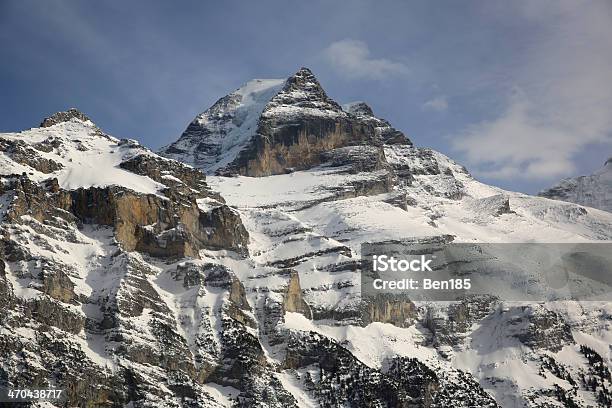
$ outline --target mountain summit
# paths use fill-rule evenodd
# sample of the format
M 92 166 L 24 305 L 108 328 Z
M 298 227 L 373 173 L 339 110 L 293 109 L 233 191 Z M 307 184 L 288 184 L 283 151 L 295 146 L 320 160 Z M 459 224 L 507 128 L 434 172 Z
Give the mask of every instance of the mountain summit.
M 604 166 L 590 175 L 564 179 L 554 186 L 549 189 L 543 191 L 538 194 L 540 196 L 558 200 L 567 201 L 607 211 L 612 213 L 612 157 L 605 162 Z
M 346 111 L 336 102 L 328 96 L 312 72 L 307 68 L 302 68 L 288 79 L 257 79 L 248 82 L 240 88 L 219 100 L 211 107 L 196 117 L 177 141 L 161 149 L 161 155 L 192 164 L 208 173 L 265 176 L 310 168 L 321 163 L 321 154 L 337 148 L 360 145 L 380 146 L 384 143 L 412 144 L 402 133 L 392 128 L 389 123 L 374 116 L 371 110 Z
M 91 121 L 86 115 L 75 108 L 71 108 L 66 111 L 57 112 L 49 117 L 45 118 L 41 123 L 39 127 L 50 127 L 63 122 L 67 122 L 73 119 L 77 119 L 84 122 Z

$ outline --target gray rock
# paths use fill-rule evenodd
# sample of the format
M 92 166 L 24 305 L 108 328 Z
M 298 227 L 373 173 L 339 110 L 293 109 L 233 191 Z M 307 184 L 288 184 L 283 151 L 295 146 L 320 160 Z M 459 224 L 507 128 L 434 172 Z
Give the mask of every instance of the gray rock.
M 67 122 L 73 119 L 76 119 L 85 122 L 90 120 L 87 116 L 75 108 L 71 108 L 66 111 L 58 112 L 49 117 L 45 118 L 41 123 L 39 127 L 50 127 L 62 122 Z
M 371 108 L 364 102 L 354 102 L 348 104 L 343 107 L 348 113 L 357 117 L 362 120 L 371 124 L 375 127 L 377 133 L 383 142 L 383 143 L 391 145 L 397 144 L 402 145 L 412 145 L 412 142 L 400 131 L 392 127 L 388 121 L 375 116 Z

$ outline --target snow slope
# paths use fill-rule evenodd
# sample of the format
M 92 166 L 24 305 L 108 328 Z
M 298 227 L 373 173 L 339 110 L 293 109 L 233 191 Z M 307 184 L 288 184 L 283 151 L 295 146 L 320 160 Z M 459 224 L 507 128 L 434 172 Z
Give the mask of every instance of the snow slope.
M 197 116 L 177 142 L 160 149 L 163 155 L 170 158 L 178 159 L 184 162 L 203 169 L 207 173 L 213 173 L 218 169 L 232 162 L 256 132 L 259 119 L 268 102 L 282 89 L 286 80 L 282 79 L 254 79 L 218 101 L 209 109 Z
M 440 171 L 436 174 L 416 174 L 411 184 L 398 187 L 396 192 L 342 199 L 330 199 L 339 186 L 367 174 L 348 175 L 323 166 L 306 171 L 260 178 L 242 177 L 208 177 L 209 182 L 240 212 L 251 237 L 250 249 L 256 268 L 241 275 L 255 305 L 262 287 L 275 288 L 279 283 L 271 272 L 263 273 L 261 268 L 284 260 L 304 258 L 294 268 L 298 271 L 305 300 L 312 307 L 341 313 L 353 309 L 359 303 L 359 277 L 350 270 L 334 270 L 333 266 L 349 263 L 359 256 L 361 243 L 450 234 L 459 242 L 598 242 L 612 239 L 612 217 L 610 213 L 573 204 L 511 192 L 483 184 L 472 178 L 462 167 L 440 153 L 412 147 L 385 146 L 389 162 L 406 164 L 415 170 L 428 168 L 433 160 Z M 372 367 L 382 368 L 387 358 L 400 355 L 414 357 L 443 372 L 459 369 L 472 373 L 501 406 L 548 406 L 558 400 L 540 394 L 561 384 L 578 404 L 596 404 L 596 398 L 588 391 L 578 390 L 575 396 L 572 386 L 542 367 L 542 358 L 550 358 L 568 367 L 575 379 L 586 372 L 585 361 L 577 344 L 564 346 L 558 351 L 531 349 L 518 339 L 530 325 L 515 327 L 517 319 L 533 320 L 528 303 L 506 302 L 497 311 L 466 330 L 458 344 L 431 346 L 432 329 L 419 324 L 404 329 L 389 324 L 373 323 L 364 328 L 352 325 L 350 319 L 341 322 L 327 318 L 311 320 L 299 313 L 286 313 L 283 327 L 291 331 L 320 333 L 338 341 L 361 361 Z M 597 346 L 603 356 L 609 354 L 605 341 L 610 338 L 610 325 L 604 322 L 611 306 L 607 303 L 586 302 L 537 306 L 534 316 L 549 308 L 569 319 L 577 343 Z M 301 373 L 288 370 L 283 372 L 283 382 L 306 407 L 312 404 L 312 395 L 300 388 Z M 388 199 L 401 191 L 415 199 L 405 210 L 390 203 Z M 448 319 L 444 306 L 428 303 L 418 304 L 424 314 L 441 307 L 443 321 Z M 509 202 L 509 211 L 499 214 L 499 202 Z M 274 346 L 269 349 L 270 356 L 283 355 Z M 459 182 L 460 198 L 453 194 Z M 348 247 L 349 252 L 331 249 Z

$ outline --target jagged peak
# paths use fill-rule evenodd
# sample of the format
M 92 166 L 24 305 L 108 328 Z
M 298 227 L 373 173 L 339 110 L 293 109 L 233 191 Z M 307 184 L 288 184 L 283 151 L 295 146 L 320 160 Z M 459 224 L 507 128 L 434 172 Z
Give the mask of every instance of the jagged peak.
M 388 121 L 375 115 L 371 107 L 366 103 L 362 101 L 356 101 L 341 105 L 345 112 L 356 117 L 361 120 L 368 122 L 374 125 L 385 144 L 404 144 L 411 145 L 412 143 L 402 132 L 393 128 Z
M 56 113 L 44 119 L 41 123 L 39 127 L 50 127 L 63 122 L 67 122 L 73 119 L 77 119 L 84 122 L 91 121 L 84 113 L 75 108 L 71 108 L 65 111 L 56 112 Z
M 372 108 L 366 103 L 362 101 L 356 101 L 341 105 L 345 111 L 352 114 L 362 116 L 370 116 L 375 117 Z
M 298 88 L 317 89 L 321 91 L 325 94 L 325 92 L 322 87 L 317 78 L 309 68 L 302 67 L 294 74 L 288 78 L 287 78 L 285 86 L 284 91 L 287 91 Z
M 295 78 L 302 78 L 310 80 L 318 83 L 318 81 L 313 73 L 310 69 L 305 67 L 301 67 L 296 73 L 288 78 L 288 79 Z
M 279 114 L 283 115 L 299 113 L 310 115 L 334 115 L 332 116 L 345 115 L 339 104 L 328 96 L 323 88 L 315 76 L 310 69 L 303 67 L 287 79 L 283 88 L 277 95 L 273 97 L 264 112 L 264 116 L 271 116 Z
M 295 75 L 309 75 L 314 76 L 313 71 L 306 67 L 301 67 L 296 73 Z
M 283 85 L 283 88 L 278 91 L 285 91 L 297 88 L 319 88 L 323 90 L 321 85 L 316 77 L 310 69 L 302 66 L 296 73 L 283 79 L 267 79 L 258 78 L 248 81 L 231 94 L 243 94 L 248 93 L 254 89 L 257 90 L 260 88 L 266 88 L 274 86 Z

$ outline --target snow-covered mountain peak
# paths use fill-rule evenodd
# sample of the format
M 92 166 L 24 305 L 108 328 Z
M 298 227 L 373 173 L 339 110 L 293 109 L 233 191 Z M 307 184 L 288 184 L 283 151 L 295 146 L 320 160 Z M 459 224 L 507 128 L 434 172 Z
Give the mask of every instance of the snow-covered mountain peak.
M 278 122 L 298 117 L 324 117 L 333 118 L 346 116 L 339 104 L 329 98 L 312 72 L 307 68 L 302 68 L 293 75 L 285 79 L 253 79 L 235 91 L 220 99 L 208 109 L 196 117 L 177 141 L 161 149 L 160 153 L 165 156 L 185 162 L 202 169 L 208 173 L 215 173 L 225 168 L 237 160 L 241 152 L 249 149 L 255 136 L 266 132 L 261 126 L 263 120 Z
M 292 76 L 288 78 L 283 88 L 275 97 L 271 99 L 269 104 L 263 112 L 263 117 L 306 115 L 311 116 L 339 116 L 344 114 L 340 105 L 329 97 L 313 73 L 307 68 L 302 68 Z
M 67 122 L 73 120 L 78 120 L 82 122 L 88 122 L 93 123 L 86 115 L 75 108 L 71 108 L 66 111 L 61 111 L 54 114 L 46 118 L 41 122 L 40 127 L 50 127 L 58 124 L 63 122 Z
M 124 163 L 138 156 L 155 156 L 159 160 L 165 160 L 151 152 L 134 140 L 116 138 L 106 134 L 84 115 L 76 110 L 72 109 L 65 112 L 60 112 L 46 119 L 41 127 L 31 129 L 16 133 L 0 133 L 0 176 L 12 176 L 26 174 L 31 181 L 40 182 L 50 179 L 57 179 L 59 187 L 68 190 L 93 187 L 120 186 L 141 193 L 157 194 L 167 186 L 149 177 L 137 174 L 124 168 Z M 177 162 L 177 166 L 187 167 Z
M 177 141 L 161 149 L 160 154 L 192 165 L 209 174 L 240 174 L 254 176 L 281 174 L 299 169 L 307 169 L 322 163 L 322 155 L 328 153 L 337 148 L 359 145 L 381 146 L 383 144 L 412 144 L 403 133 L 395 129 L 386 121 L 375 116 L 370 108 L 364 103 L 347 114 L 336 101 L 329 97 L 311 70 L 302 68 L 285 80 L 253 80 L 219 100 L 211 107 L 196 117 Z

